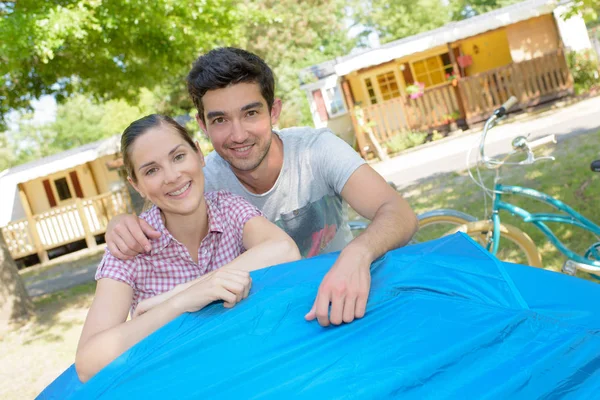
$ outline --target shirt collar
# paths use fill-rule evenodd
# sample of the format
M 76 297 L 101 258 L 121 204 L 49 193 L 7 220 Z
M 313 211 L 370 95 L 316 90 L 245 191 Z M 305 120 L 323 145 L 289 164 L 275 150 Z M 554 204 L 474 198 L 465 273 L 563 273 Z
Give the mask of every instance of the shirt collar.
M 219 206 L 218 202 L 219 198 L 217 191 L 210 193 L 205 193 L 205 200 L 207 205 L 207 209 L 209 222 L 209 231 L 222 233 L 224 231 L 223 224 L 224 218 L 222 210 Z
M 162 219 L 160 209 L 154 205 L 146 212 L 146 221 L 154 228 L 161 233 L 160 237 L 156 239 L 150 239 L 152 249 L 150 254 L 154 255 L 159 253 L 167 247 L 171 241 L 176 240 L 170 233 L 165 226 Z M 216 232 L 223 233 L 223 213 L 218 204 L 218 197 L 208 193 L 205 197 L 209 222 L 209 232 Z

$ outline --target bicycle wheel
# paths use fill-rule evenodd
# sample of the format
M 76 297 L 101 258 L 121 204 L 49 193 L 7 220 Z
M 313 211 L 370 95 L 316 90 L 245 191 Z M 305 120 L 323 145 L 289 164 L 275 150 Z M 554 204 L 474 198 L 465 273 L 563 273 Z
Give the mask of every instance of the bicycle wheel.
M 534 242 L 526 233 L 511 225 L 505 224 L 500 224 L 500 239 L 499 248 L 496 257 L 503 261 L 529 265 L 541 268 L 543 268 L 541 256 Z M 488 220 L 470 222 L 456 228 L 452 233 L 460 231 L 465 233 L 486 248 L 493 235 L 493 222 Z
M 419 229 L 412 239 L 410 243 L 419 243 L 439 238 L 451 232 L 454 232 L 457 227 L 477 220 L 476 218 L 468 214 L 459 211 L 448 209 L 438 209 L 418 215 Z

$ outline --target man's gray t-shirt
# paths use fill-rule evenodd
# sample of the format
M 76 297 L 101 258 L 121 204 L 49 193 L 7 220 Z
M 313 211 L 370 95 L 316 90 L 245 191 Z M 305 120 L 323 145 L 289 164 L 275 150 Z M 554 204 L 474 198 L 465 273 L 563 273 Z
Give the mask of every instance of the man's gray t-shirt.
M 207 156 L 204 171 L 206 178 L 206 191 L 225 190 L 244 197 L 263 212 L 268 219 L 278 225 L 292 237 L 298 246 L 303 258 L 340 250 L 352 239 L 348 224 L 347 205 L 341 197 L 341 191 L 352 173 L 365 162 L 350 146 L 327 129 L 299 128 L 289 128 L 276 132 L 283 142 L 283 165 L 281 173 L 271 190 L 263 194 L 253 194 L 243 186 L 231 170 L 230 165 L 214 151 Z

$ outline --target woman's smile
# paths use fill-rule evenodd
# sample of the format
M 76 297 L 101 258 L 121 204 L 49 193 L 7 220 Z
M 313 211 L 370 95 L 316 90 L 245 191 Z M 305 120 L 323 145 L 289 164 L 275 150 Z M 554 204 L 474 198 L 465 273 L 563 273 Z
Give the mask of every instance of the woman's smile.
M 193 183 L 190 181 L 185 184 L 179 188 L 173 191 L 167 193 L 168 196 L 173 198 L 177 198 L 177 199 L 185 197 L 189 194 L 191 185 Z

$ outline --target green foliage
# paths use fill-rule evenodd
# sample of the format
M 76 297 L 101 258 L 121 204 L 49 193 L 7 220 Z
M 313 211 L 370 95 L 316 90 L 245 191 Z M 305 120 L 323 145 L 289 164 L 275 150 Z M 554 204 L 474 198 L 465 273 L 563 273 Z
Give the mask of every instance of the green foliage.
M 420 1 L 402 0 L 393 1 L 381 0 L 374 0 L 366 1 L 355 0 L 352 6 L 354 20 L 366 28 L 365 35 L 372 31 L 377 32 L 382 43 L 388 42 L 440 27 L 450 21 L 450 15 L 448 7 L 443 0 L 424 0 Z
M 346 26 L 344 24 L 346 2 L 341 0 L 308 0 L 300 2 L 296 0 L 256 0 L 248 3 L 248 8 L 252 10 L 252 14 L 260 17 L 256 21 L 246 20 L 243 29 L 244 34 L 238 45 L 259 55 L 273 68 L 277 80 L 276 95 L 282 99 L 284 105 L 279 124 L 282 127 L 297 125 L 312 125 L 312 118 L 305 94 L 299 87 L 298 73 L 300 69 L 347 54 L 354 47 L 355 41 L 348 39 Z
M 121 99 L 137 102 L 141 87 L 153 88 L 158 85 L 165 85 L 171 88 L 181 87 L 183 77 L 197 54 L 217 46 L 234 43 L 241 36 L 245 21 L 254 19 L 252 12 L 244 3 L 225 0 L 199 0 L 182 2 L 177 0 L 157 0 L 150 3 L 140 0 L 102 0 L 56 1 L 21 0 L 0 8 L 0 117 L 4 117 L 10 109 L 28 107 L 31 100 L 45 94 L 54 94 L 59 102 L 76 92 L 91 94 L 98 100 Z
M 393 154 L 398 153 L 402 151 L 422 144 L 426 141 L 428 134 L 424 132 L 408 130 L 409 131 L 403 131 L 397 134 L 390 139 L 386 142 L 382 143 L 384 147 L 388 150 L 388 153 Z
M 593 25 L 597 25 L 599 23 L 600 7 L 600 0 L 579 0 L 567 4 L 567 10 L 563 16 L 567 19 L 575 15 L 581 15 L 585 21 Z
M 200 54 L 218 46 L 233 45 L 249 49 L 264 57 L 274 69 L 278 77 L 278 94 L 286 104 L 282 118 L 282 126 L 310 121 L 310 114 L 296 75 L 299 68 L 344 54 L 351 49 L 353 43 L 346 38 L 346 29 L 343 23 L 345 2 L 338 0 L 281 1 L 259 0 L 245 2 L 225 0 L 157 0 L 150 3 L 140 0 L 73 0 L 56 2 L 25 0 L 17 2 L 3 2 L 0 8 L 0 124 L 11 109 L 28 108 L 32 100 L 46 94 L 54 94 L 58 102 L 63 101 L 75 93 L 83 93 L 103 102 L 113 99 L 123 99 L 133 104 L 138 103 L 141 87 L 162 93 L 159 111 L 176 114 L 193 109 L 187 95 L 184 80 L 192 61 Z
M 58 105 L 55 122 L 41 124 L 34 122 L 32 112 L 22 113 L 17 121 L 17 128 L 3 133 L 0 138 L 3 142 L 2 151 L 8 153 L 10 157 L 0 159 L 0 170 L 85 144 L 106 138 L 122 132 L 132 121 L 150 113 L 154 112 L 156 102 L 151 92 L 143 90 L 139 106 L 132 106 L 123 100 L 113 100 L 100 104 L 82 95 L 76 95 L 70 98 L 65 103 Z
M 456 21 L 461 20 L 486 13 L 490 11 L 524 1 L 522 0 L 450 0 L 449 6 L 451 14 L 451 19 Z
M 580 52 L 571 52 L 567 54 L 567 63 L 574 79 L 574 86 L 576 94 L 583 93 L 600 84 L 599 76 L 600 72 L 599 66 L 597 58 L 592 50 L 588 50 Z

